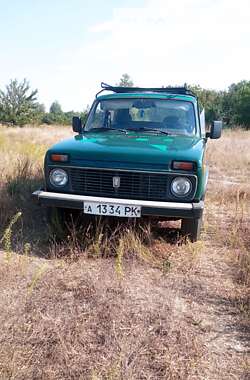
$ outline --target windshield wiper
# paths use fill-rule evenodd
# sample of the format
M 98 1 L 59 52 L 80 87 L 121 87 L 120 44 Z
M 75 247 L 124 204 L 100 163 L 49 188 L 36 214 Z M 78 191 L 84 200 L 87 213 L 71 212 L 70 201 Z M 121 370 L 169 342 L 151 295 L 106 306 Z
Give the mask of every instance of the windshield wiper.
M 126 129 L 112 128 L 107 128 L 102 127 L 98 128 L 92 128 L 86 132 L 101 132 L 116 131 L 122 132 L 127 134 L 127 130 Z
M 159 130 L 161 129 L 153 128 L 146 128 L 143 127 L 139 128 L 130 128 L 126 130 L 129 131 L 140 131 L 145 132 L 143 131 L 148 132 L 156 132 L 160 134 L 162 134 L 169 135 L 170 133 L 165 131 Z

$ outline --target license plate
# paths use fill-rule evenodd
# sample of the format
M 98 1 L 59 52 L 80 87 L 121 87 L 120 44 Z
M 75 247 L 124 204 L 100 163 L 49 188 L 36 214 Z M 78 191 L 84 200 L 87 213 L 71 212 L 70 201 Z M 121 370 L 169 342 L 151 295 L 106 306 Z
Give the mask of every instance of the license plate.
M 141 217 L 141 206 L 124 205 L 108 203 L 88 202 L 84 202 L 84 214 L 104 215 L 108 216 L 125 217 Z

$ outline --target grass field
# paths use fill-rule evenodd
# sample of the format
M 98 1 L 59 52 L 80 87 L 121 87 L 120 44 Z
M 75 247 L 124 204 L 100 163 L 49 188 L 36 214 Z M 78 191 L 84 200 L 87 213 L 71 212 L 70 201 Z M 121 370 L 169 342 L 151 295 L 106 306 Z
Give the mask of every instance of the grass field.
M 164 222 L 157 226 L 142 222 L 135 224 L 117 224 L 114 229 L 103 223 L 83 227 L 76 231 L 73 224 L 65 241 L 59 242 L 52 237 L 45 221 L 45 212 L 31 202 L 30 194 L 43 183 L 43 155 L 49 145 L 72 134 L 69 127 L 8 128 L 0 126 L 0 301 L 0 380 L 15 379 L 82 379 L 86 380 L 189 379 L 247 379 L 250 374 L 249 368 L 250 318 L 250 179 L 250 133 L 241 130 L 225 131 L 222 138 L 217 141 L 209 141 L 207 156 L 210 168 L 210 177 L 207 195 L 202 240 L 196 243 L 183 244 L 178 234 L 177 223 Z

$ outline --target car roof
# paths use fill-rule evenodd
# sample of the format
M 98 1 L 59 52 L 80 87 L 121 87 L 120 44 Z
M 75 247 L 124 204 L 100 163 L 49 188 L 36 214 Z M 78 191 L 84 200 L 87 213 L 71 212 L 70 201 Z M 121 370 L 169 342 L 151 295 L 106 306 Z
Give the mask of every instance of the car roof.
M 124 93 L 126 92 L 120 93 L 115 93 L 96 96 L 98 100 L 114 99 L 135 98 L 150 98 L 157 99 L 176 100 L 188 101 L 196 104 L 197 100 L 195 96 L 190 95 L 182 94 L 177 94 L 165 92 L 158 93 L 156 92 L 144 91 L 146 92 L 134 92 Z
M 132 87 L 114 86 L 101 82 L 101 90 L 96 94 L 96 98 L 102 100 L 108 99 L 135 98 L 142 98 L 165 99 L 169 99 L 167 100 L 173 99 L 177 100 L 190 101 L 194 103 L 198 102 L 196 94 L 189 89 L 186 84 L 181 87 Z M 99 95 L 106 91 L 113 93 L 111 94 Z

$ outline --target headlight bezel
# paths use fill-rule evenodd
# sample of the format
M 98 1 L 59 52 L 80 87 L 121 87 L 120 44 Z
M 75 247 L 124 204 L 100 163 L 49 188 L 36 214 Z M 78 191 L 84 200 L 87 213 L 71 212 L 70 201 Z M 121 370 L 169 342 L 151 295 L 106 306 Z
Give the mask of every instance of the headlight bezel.
M 190 196 L 190 195 L 193 191 L 193 186 L 192 182 L 188 177 L 184 176 L 177 176 L 173 178 L 170 184 L 170 191 L 173 197 L 180 199 L 184 199 Z M 188 191 L 187 192 L 183 194 L 179 194 L 173 190 L 173 184 L 179 180 L 184 180 L 188 183 L 189 187 Z
M 49 181 L 51 186 L 58 188 L 62 188 L 68 185 L 69 181 L 69 177 L 67 171 L 62 168 L 54 168 L 50 171 L 49 176 Z M 59 183 L 54 182 L 53 178 L 53 174 L 54 176 L 56 172 L 59 172 L 64 175 L 64 181 L 62 181 L 62 183 L 57 182 Z

